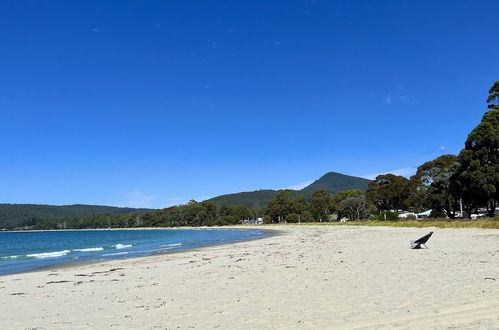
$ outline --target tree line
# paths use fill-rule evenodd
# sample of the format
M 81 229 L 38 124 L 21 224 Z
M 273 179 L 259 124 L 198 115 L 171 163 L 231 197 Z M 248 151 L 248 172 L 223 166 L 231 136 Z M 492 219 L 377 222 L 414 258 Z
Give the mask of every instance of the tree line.
M 39 220 L 27 228 L 44 230 L 51 229 L 81 229 L 90 228 L 94 229 L 107 228 L 159 227 L 200 226 L 218 226 L 238 224 L 241 219 L 247 219 L 255 216 L 254 211 L 244 206 L 230 205 L 226 204 L 216 205 L 211 202 L 197 202 L 193 200 L 184 205 L 174 206 L 143 213 L 83 216 L 73 217 L 62 217 Z
M 113 228 L 198 226 L 218 226 L 239 224 L 246 219 L 262 218 L 265 223 L 288 222 L 325 222 L 337 218 L 333 215 L 345 216 L 355 219 L 360 219 L 369 214 L 368 209 L 365 208 L 366 198 L 360 189 L 346 191 L 333 195 L 324 190 L 318 190 L 314 192 L 312 200 L 308 201 L 302 196 L 292 196 L 289 190 L 282 190 L 261 209 L 254 209 L 239 205 L 231 205 L 224 203 L 218 205 L 209 201 L 199 202 L 192 200 L 187 204 L 165 208 L 144 213 L 96 215 L 86 216 L 72 216 L 41 219 L 25 224 L 23 228 L 44 230 L 53 229 L 81 229 L 90 228 L 94 229 Z

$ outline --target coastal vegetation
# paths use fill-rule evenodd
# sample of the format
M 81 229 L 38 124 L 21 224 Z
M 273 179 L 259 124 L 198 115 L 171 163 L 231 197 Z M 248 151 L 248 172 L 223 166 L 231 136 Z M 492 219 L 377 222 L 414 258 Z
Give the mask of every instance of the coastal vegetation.
M 82 229 L 89 228 L 93 229 L 104 228 L 128 228 L 151 227 L 205 226 L 211 226 L 215 225 L 220 226 L 240 223 L 240 219 L 245 219 L 252 217 L 251 210 L 243 206 L 237 206 L 225 204 L 218 206 L 210 202 L 201 202 L 191 201 L 187 204 L 141 213 L 115 214 L 109 215 L 101 214 L 86 216 L 71 216 L 43 219 L 29 226 L 21 227 L 24 229 L 37 229 L 41 230 L 56 229 Z
M 499 217 L 493 217 L 495 218 L 479 219 L 474 220 L 468 219 L 459 219 L 437 218 L 433 218 L 417 220 L 390 220 L 386 221 L 370 220 L 342 222 L 334 221 L 336 222 L 320 223 L 308 223 L 294 224 L 297 225 L 319 225 L 342 226 L 379 226 L 402 227 L 410 227 L 423 228 L 427 227 L 444 228 L 471 228 L 494 229 L 499 229 Z M 287 225 L 285 224 L 275 224 L 278 225 Z
M 80 204 L 59 206 L 34 204 L 0 204 L 0 229 L 4 228 L 9 229 L 19 227 L 30 227 L 35 225 L 39 222 L 43 220 L 59 218 L 69 218 L 83 216 L 106 215 L 111 215 L 137 213 L 139 214 L 150 211 L 152 209 L 137 208 L 117 207 L 94 205 L 84 205 Z

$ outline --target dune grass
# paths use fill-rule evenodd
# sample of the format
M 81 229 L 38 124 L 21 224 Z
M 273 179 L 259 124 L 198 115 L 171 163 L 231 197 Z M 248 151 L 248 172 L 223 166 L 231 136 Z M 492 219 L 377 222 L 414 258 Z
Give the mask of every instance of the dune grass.
M 449 228 L 476 228 L 499 229 L 499 217 L 473 220 L 469 219 L 455 220 L 457 219 L 433 219 L 411 220 L 387 221 L 368 220 L 360 221 L 336 222 L 322 222 L 300 223 L 295 223 L 281 224 L 284 225 L 321 225 L 344 226 L 382 226 L 405 227 L 415 227 L 419 228 L 426 227 Z

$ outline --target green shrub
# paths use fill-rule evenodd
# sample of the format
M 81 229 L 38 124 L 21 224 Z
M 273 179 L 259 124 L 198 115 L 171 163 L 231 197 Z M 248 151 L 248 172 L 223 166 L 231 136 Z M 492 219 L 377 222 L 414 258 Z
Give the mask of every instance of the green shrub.
M 382 211 L 376 218 L 376 220 L 383 221 L 387 220 L 388 221 L 392 221 L 399 220 L 398 214 L 396 212 L 386 211 Z
M 221 226 L 226 225 L 236 224 L 237 222 L 236 218 L 232 216 L 228 215 L 226 216 L 222 216 L 217 219 L 216 224 L 217 225 Z
M 301 216 L 301 222 L 311 222 L 313 221 L 313 217 L 311 213 L 308 211 L 304 211 Z
M 291 213 L 289 214 L 288 214 L 286 218 L 286 222 L 292 223 L 296 223 L 299 222 L 300 218 L 301 217 L 297 214 L 295 213 Z
M 446 218 L 447 215 L 446 214 L 443 210 L 438 209 L 434 209 L 431 211 L 430 218 Z

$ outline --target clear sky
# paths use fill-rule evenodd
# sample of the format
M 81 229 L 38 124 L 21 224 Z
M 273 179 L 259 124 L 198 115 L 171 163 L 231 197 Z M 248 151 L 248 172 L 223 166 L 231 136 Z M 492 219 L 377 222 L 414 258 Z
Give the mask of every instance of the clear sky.
M 459 153 L 468 134 L 486 110 L 487 89 L 499 78 L 497 63 L 499 55 L 499 0 L 437 1 L 433 0 L 265 1 L 133 1 L 1 0 L 0 5 L 0 202 L 62 204 L 78 203 L 143 207 L 162 207 L 232 192 L 301 186 L 329 171 L 368 177 L 387 171 L 409 176 L 417 166 L 444 153 Z

